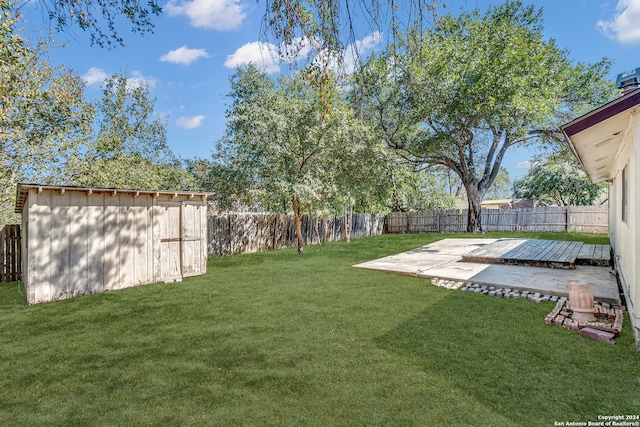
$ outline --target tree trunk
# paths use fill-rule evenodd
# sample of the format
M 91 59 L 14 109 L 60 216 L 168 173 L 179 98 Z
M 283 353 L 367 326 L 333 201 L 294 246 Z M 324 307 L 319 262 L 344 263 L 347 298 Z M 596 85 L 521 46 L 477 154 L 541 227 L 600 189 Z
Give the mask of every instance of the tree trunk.
M 471 183 L 470 185 L 466 185 L 468 204 L 468 219 L 467 232 L 472 233 L 484 233 L 481 222 L 481 203 L 485 192 L 478 189 L 475 184 Z
M 303 255 L 303 248 L 304 244 L 302 236 L 301 223 L 302 213 L 303 215 L 301 204 L 295 195 L 291 199 L 293 209 L 295 222 L 297 242 L 298 255 Z
M 350 234 L 351 230 L 352 214 L 353 208 L 352 206 L 348 206 L 346 207 L 345 208 L 343 226 L 343 233 L 345 242 L 350 243 Z
M 323 211 L 322 217 L 323 227 L 322 240 L 322 244 L 325 244 L 327 240 L 328 228 L 326 212 Z

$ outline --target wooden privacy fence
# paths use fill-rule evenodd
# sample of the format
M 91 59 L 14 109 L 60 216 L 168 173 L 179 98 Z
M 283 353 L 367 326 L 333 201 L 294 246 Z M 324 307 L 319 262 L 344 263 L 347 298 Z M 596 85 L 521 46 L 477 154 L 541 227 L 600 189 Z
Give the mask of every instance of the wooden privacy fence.
M 608 206 L 576 206 L 544 207 L 516 209 L 482 209 L 481 222 L 484 231 L 534 231 L 604 233 L 608 233 Z M 398 233 L 431 232 L 435 233 L 464 232 L 467 226 L 467 209 L 462 210 L 442 210 L 394 213 L 387 218 L 387 233 Z
M 220 256 L 238 253 L 257 252 L 257 251 L 278 249 L 297 245 L 297 239 L 295 231 L 295 222 L 292 216 L 277 214 L 247 213 L 233 213 L 209 216 L 208 221 L 208 248 L 209 256 Z M 325 235 L 327 242 L 343 240 L 343 217 L 328 216 L 326 221 L 319 217 L 304 216 L 302 220 L 302 232 L 305 245 L 320 243 Z M 381 214 L 353 214 L 350 238 L 358 238 L 382 234 L 384 230 L 385 216 Z
M 21 280 L 21 226 L 17 224 L 5 225 L 0 226 L 0 259 L 1 263 L 0 268 L 0 282 L 8 282 Z

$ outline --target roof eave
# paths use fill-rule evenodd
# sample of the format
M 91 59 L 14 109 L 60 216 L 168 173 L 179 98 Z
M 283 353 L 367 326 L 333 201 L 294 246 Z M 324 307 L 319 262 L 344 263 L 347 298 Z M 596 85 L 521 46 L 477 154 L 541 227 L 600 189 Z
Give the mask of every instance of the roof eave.
M 18 183 L 16 193 L 16 199 L 15 212 L 20 213 L 23 211 L 26 198 L 30 189 L 36 189 L 39 191 L 50 190 L 63 191 L 83 191 L 89 194 L 96 193 L 113 193 L 114 195 L 120 193 L 142 195 L 148 195 L 156 197 L 160 195 L 183 196 L 206 198 L 207 197 L 216 194 L 212 192 L 207 192 L 180 190 L 155 190 L 135 189 L 113 188 L 88 187 L 78 186 L 64 186 L 48 185 L 29 183 Z

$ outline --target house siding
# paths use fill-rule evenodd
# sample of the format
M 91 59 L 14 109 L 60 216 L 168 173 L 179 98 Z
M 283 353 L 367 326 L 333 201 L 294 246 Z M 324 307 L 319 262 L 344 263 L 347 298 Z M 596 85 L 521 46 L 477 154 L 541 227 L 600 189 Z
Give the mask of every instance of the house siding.
M 611 245 L 616 257 L 616 264 L 625 296 L 630 318 L 636 339 L 640 339 L 640 293 L 638 284 L 640 263 L 640 234 L 638 216 L 640 209 L 640 200 L 635 189 L 640 189 L 640 171 L 638 163 L 638 156 L 640 156 L 640 115 L 632 114 L 628 130 L 610 172 L 613 182 L 610 186 L 610 235 Z M 627 194 L 628 214 L 625 222 L 623 220 L 623 171 L 625 167 L 628 181 L 628 190 Z

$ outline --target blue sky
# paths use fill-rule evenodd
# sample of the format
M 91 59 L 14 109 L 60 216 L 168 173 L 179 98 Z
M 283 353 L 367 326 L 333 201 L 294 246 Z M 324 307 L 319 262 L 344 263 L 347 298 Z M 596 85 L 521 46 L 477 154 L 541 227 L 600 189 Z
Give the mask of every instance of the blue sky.
M 156 99 L 156 112 L 166 120 L 168 143 L 174 153 L 184 158 L 210 158 L 215 142 L 225 133 L 226 94 L 230 91 L 229 78 L 240 63 L 254 62 L 275 74 L 281 68 L 267 53 L 271 47 L 264 42 L 261 32 L 261 22 L 264 12 L 264 0 L 170 0 L 163 5 L 164 13 L 154 19 L 155 33 L 142 36 L 121 29 L 126 45 L 109 50 L 90 45 L 89 37 L 79 29 L 66 33 L 55 33 L 56 42 L 68 44 L 65 49 L 55 49 L 50 61 L 72 67 L 86 80 L 89 95 L 98 96 L 100 80 L 114 73 L 121 72 L 147 83 Z M 568 49 L 573 60 L 593 63 L 605 56 L 613 61 L 611 76 L 612 81 L 618 73 L 640 67 L 640 0 L 546 0 L 533 2 L 524 0 L 524 4 L 533 4 L 543 8 L 545 32 L 548 38 L 554 38 L 559 46 Z M 522 149 L 508 153 L 503 163 L 513 180 L 526 173 L 532 150 Z M 445 10 L 454 13 L 461 9 L 483 8 L 492 2 L 480 0 L 449 0 Z M 365 31 L 358 35 L 361 46 L 367 50 L 384 47 L 384 36 Z M 45 29 L 48 24 L 41 10 L 34 10 L 31 2 L 31 10 L 26 10 L 30 27 Z

